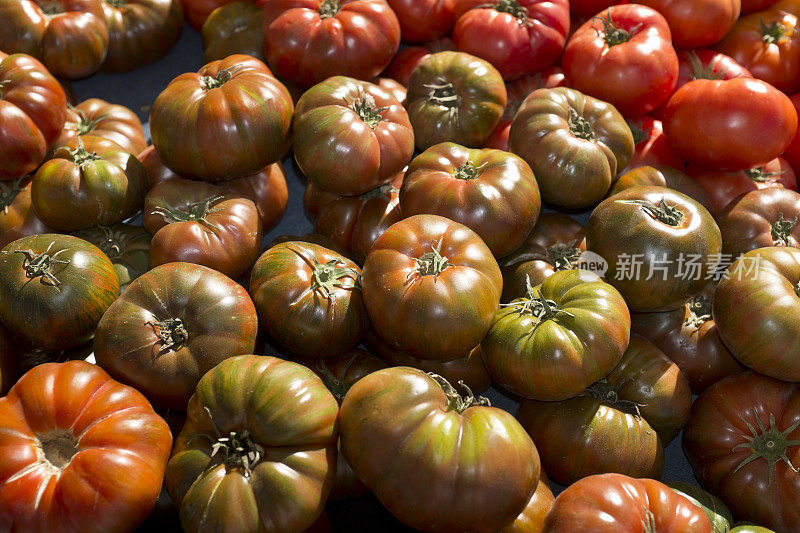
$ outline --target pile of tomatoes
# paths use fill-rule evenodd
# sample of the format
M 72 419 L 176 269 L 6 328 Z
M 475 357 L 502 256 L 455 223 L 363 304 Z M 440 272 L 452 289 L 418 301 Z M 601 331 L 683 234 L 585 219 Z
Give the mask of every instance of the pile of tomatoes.
M 800 1 L 794 0 L 303 0 L 0 0 L 0 394 L 0 531 L 132 532 L 152 513 L 158 499 L 170 501 L 184 531 L 300 532 L 332 530 L 325 503 L 371 493 L 398 521 L 415 530 L 458 532 L 791 532 L 800 530 L 800 204 L 794 168 L 800 168 Z M 164 57 L 183 31 L 184 19 L 203 35 L 206 65 L 165 83 L 149 114 L 150 141 L 134 111 L 99 99 L 71 102 L 66 80 L 135 69 Z M 315 233 L 267 238 L 288 207 L 286 164 L 306 178 L 303 204 Z M 665 446 L 679 436 L 700 486 L 662 483 Z M 515 417 L 480 395 L 493 385 L 520 403 Z M 554 498 L 550 479 L 564 490 Z

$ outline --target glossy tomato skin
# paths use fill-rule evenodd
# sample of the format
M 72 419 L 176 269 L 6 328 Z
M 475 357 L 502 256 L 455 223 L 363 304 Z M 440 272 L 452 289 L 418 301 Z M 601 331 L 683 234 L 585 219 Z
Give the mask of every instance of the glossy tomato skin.
M 457 21 L 453 30 L 453 37 L 458 50 L 485 59 L 498 69 L 505 80 L 512 80 L 551 66 L 557 61 L 564 49 L 570 25 L 568 0 L 499 0 L 493 4 L 478 0 L 461 0 L 456 3 Z
M 683 172 L 667 166 L 640 166 L 627 171 L 619 176 L 609 192 L 609 197 L 626 189 L 638 186 L 654 186 L 665 187 L 682 193 L 692 198 L 711 212 L 711 206 L 705 189 Z
M 674 93 L 666 105 L 663 118 L 664 132 L 671 149 L 682 159 L 707 167 L 720 170 L 734 170 L 751 168 L 777 157 L 788 147 L 797 129 L 797 113 L 788 97 L 763 81 L 741 77 L 729 80 L 712 80 L 700 79 L 689 82 Z M 716 132 L 711 137 L 706 132 Z
M 497 531 L 514 520 L 519 515 L 534 492 L 540 476 L 540 466 L 536 448 L 517 421 L 507 412 L 487 406 L 470 394 L 464 399 L 442 378 L 435 379 L 421 371 L 407 367 L 396 367 L 375 372 L 353 385 L 343 401 L 340 413 L 342 447 L 346 458 L 360 478 L 390 512 L 407 525 L 429 531 Z M 406 445 L 412 438 L 417 446 Z
M 494 382 L 522 397 L 546 401 L 564 400 L 577 395 L 593 383 L 607 375 L 620 361 L 630 338 L 630 314 L 621 295 L 610 285 L 602 281 L 596 274 L 579 269 L 555 272 L 521 298 L 516 299 L 499 310 L 489 331 L 481 343 L 483 359 Z
M 728 377 L 711 387 L 696 400 L 689 423 L 684 432 L 684 448 L 698 480 L 702 486 L 721 498 L 737 518 L 755 521 L 778 532 L 796 531 L 800 525 L 800 515 L 794 503 L 800 493 L 800 484 L 793 468 L 800 460 L 800 449 L 797 444 L 800 434 L 796 424 L 800 419 L 800 396 L 797 384 L 784 382 L 752 372 L 747 372 Z M 764 455 L 764 451 L 773 456 L 775 460 L 768 460 Z M 771 441 L 773 450 L 768 448 Z
M 56 150 L 52 158 L 39 168 L 33 178 L 31 188 L 32 204 L 38 216 L 47 224 L 61 231 L 70 231 L 97 226 L 117 223 L 137 213 L 142 207 L 147 186 L 147 176 L 144 168 L 136 158 L 116 143 L 103 138 L 88 136 L 74 139 Z
M 301 365 L 267 356 L 244 355 L 224 361 L 203 377 L 189 403 L 187 421 L 177 439 L 165 476 L 166 487 L 172 499 L 180 508 L 181 525 L 186 532 L 234 529 L 247 533 L 263 532 L 264 524 L 269 522 L 271 531 L 286 533 L 306 530 L 322 513 L 335 473 L 338 405 L 316 374 Z M 227 461 L 220 461 L 215 452 L 220 446 Z
M 251 275 L 249 289 L 258 310 L 261 328 L 272 339 L 288 351 L 300 357 L 318 359 L 338 355 L 356 346 L 363 336 L 368 325 L 362 293 L 359 267 L 350 260 L 333 251 L 318 245 L 296 241 L 275 245 L 262 254 L 254 266 Z
M 271 0 L 265 4 L 263 26 L 267 62 L 277 75 L 305 89 L 332 76 L 341 75 L 359 79 L 370 79 L 378 75 L 390 62 L 400 43 L 400 27 L 397 17 L 385 0 Z
M 545 518 L 552 507 L 555 498 L 545 479 L 545 474 L 542 470 L 542 475 L 535 491 L 522 513 L 510 524 L 503 528 L 500 533 L 537 533 L 541 532 Z
M 713 305 L 713 314 L 720 336 L 736 358 L 745 365 L 763 374 L 787 381 L 800 381 L 800 367 L 794 355 L 800 344 L 799 326 L 796 318 L 800 304 L 800 250 L 788 247 L 771 247 L 754 250 L 741 257 L 728 268 L 728 279 L 723 278 L 716 290 Z
M 60 84 L 39 61 L 25 54 L 16 54 L 0 59 L 0 121 L 4 125 L 0 132 L 0 180 L 10 180 L 19 178 L 36 170 L 45 157 L 49 146 L 59 135 L 66 119 L 66 96 Z
M 120 283 L 120 291 L 124 290 L 132 281 L 149 270 L 149 250 L 152 237 L 143 227 L 127 224 L 117 224 L 110 226 L 101 226 L 75 231 L 72 235 L 88 241 L 98 247 L 112 262 Z
M 0 307 L 0 317 L 14 335 L 43 350 L 65 349 L 82 344 L 91 339 L 97 324 L 104 312 L 119 295 L 119 282 L 111 262 L 98 248 L 83 240 L 66 235 L 42 234 L 21 238 L 7 245 L 0 252 L 0 300 L 5 303 Z
M 414 136 L 408 114 L 401 104 L 388 92 L 373 84 L 342 76 L 336 76 L 316 85 L 303 94 L 296 107 L 293 125 L 292 141 L 295 160 L 303 173 L 318 187 L 333 193 L 350 196 L 363 194 L 388 182 L 409 163 L 414 149 Z
M 202 26 L 202 34 L 205 51 L 205 61 L 209 62 L 223 59 L 233 54 L 247 54 L 265 63 L 266 59 L 264 52 L 264 39 L 261 27 L 262 25 L 263 12 L 260 7 L 248 1 L 236 1 L 221 6 L 213 10 Z
M 0 528 L 13 531 L 90 532 L 127 531 L 136 527 L 152 510 L 160 491 L 172 440 L 168 425 L 155 412 L 142 394 L 113 380 L 100 367 L 81 361 L 50 363 L 35 368 L 22 377 L 5 398 L 0 399 L 0 446 L 8 453 L 0 480 Z
M 215 269 L 232 278 L 236 278 L 248 270 L 258 258 L 261 246 L 262 228 L 258 212 L 253 201 L 245 196 L 212 184 L 178 179 L 170 179 L 155 186 L 146 196 L 143 214 L 143 225 L 153 236 L 150 252 L 150 265 L 154 266 L 177 261 L 200 264 Z
M 94 341 L 94 351 L 98 364 L 119 380 L 136 387 L 159 407 L 183 410 L 202 375 L 226 358 L 253 352 L 257 328 L 257 318 L 253 303 L 244 289 L 222 274 L 205 267 L 188 263 L 171 263 L 159 266 L 137 278 L 110 307 L 98 325 Z
M 512 122 L 509 134 L 509 146 L 512 152 L 523 158 L 531 167 L 536 177 L 545 202 L 568 208 L 584 208 L 595 204 L 604 197 L 620 169 L 627 165 L 634 150 L 633 134 L 622 117 L 613 106 L 569 88 L 562 88 L 536 90 L 526 98 Z
M 682 169 L 686 164 L 672 152 L 663 133 L 663 126 L 661 121 L 646 115 L 636 119 L 627 121 L 633 135 L 635 145 L 633 154 L 625 169 L 621 169 L 619 173 L 642 166 L 668 166 L 677 169 Z
M 406 172 L 400 192 L 400 209 L 404 217 L 422 214 L 435 214 L 463 224 L 477 233 L 490 249 L 495 257 L 503 257 L 517 249 L 531 232 L 541 209 L 541 200 L 536 179 L 528 164 L 518 156 L 500 150 L 486 149 L 471 149 L 448 142 L 432 146 L 412 160 Z
M 735 258 L 754 249 L 775 246 L 800 248 L 800 193 L 784 188 L 769 188 L 752 191 L 734 200 L 717 219 L 722 234 L 723 244 L 722 252 Z
M 222 60 L 209 63 L 197 73 L 187 73 L 175 78 L 157 98 L 150 115 L 150 126 L 153 143 L 165 164 L 178 174 L 208 181 L 228 180 L 251 174 L 280 159 L 288 148 L 293 105 L 291 97 L 285 87 L 273 77 L 267 66 L 254 58 L 242 55 L 232 55 Z M 218 152 L 223 145 L 226 152 L 224 157 Z
M 421 60 L 434 53 L 445 51 L 455 51 L 455 45 L 451 39 L 447 37 L 443 37 L 415 46 L 409 46 L 404 48 L 396 53 L 391 62 L 383 72 L 382 75 L 393 79 L 407 87 L 412 73 Z
M 711 533 L 712 529 L 708 518 L 701 508 L 666 485 L 652 479 L 638 479 L 618 474 L 603 474 L 589 477 L 579 481 L 559 495 L 545 521 L 542 531 L 546 533 L 612 533 L 622 531 L 644 531 L 647 526 L 660 533 Z
M 679 70 L 676 52 L 672 46 L 669 27 L 664 17 L 651 8 L 636 4 L 611 7 L 588 21 L 576 31 L 567 44 L 561 61 L 570 86 L 589 95 L 612 104 L 625 116 L 634 117 L 646 114 L 666 101 L 675 86 Z
M 639 0 L 637 3 L 653 8 L 663 15 L 666 19 L 672 34 L 672 40 L 676 48 L 695 48 L 713 45 L 725 37 L 737 21 L 741 10 L 741 0 Z
M 415 215 L 392 225 L 373 245 L 365 261 L 362 277 L 364 301 L 371 323 L 379 337 L 392 347 L 422 359 L 450 360 L 466 356 L 480 341 L 488 331 L 497 310 L 502 289 L 502 277 L 496 261 L 490 251 L 477 234 L 465 226 L 436 215 Z
M 651 186 L 639 186 L 624 190 L 601 203 L 592 214 L 586 228 L 587 248 L 603 257 L 608 263 L 606 279 L 623 295 L 631 311 L 663 311 L 680 307 L 705 286 L 719 259 L 722 242 L 720 231 L 710 213 L 700 204 L 686 195 L 663 187 Z
M 478 147 L 483 144 L 499 121 L 507 103 L 507 93 L 500 73 L 488 62 L 462 52 L 445 51 L 436 53 L 422 59 L 414 70 L 409 81 L 406 104 L 415 135 L 416 146 L 421 151 L 441 142 L 454 142 L 469 147 Z
M 400 25 L 402 40 L 408 42 L 427 42 L 448 34 L 456 21 L 455 10 L 458 0 L 386 0 L 397 17 Z
M 800 169 L 800 135 L 796 134 L 782 155 L 782 157 L 786 159 L 793 169 L 795 168 Z M 796 111 L 800 110 L 800 92 L 791 96 L 790 100 Z
M 142 124 L 137 115 L 130 109 L 121 105 L 111 104 L 101 99 L 91 98 L 69 109 L 64 128 L 54 146 L 57 147 L 67 144 L 77 136 L 83 137 L 88 136 L 100 137 L 114 142 L 134 156 L 138 156 L 147 146 Z
M 54 229 L 49 227 L 36 215 L 31 202 L 31 177 L 27 176 L 16 180 L 5 182 L 0 181 L 0 248 L 17 239 L 22 237 L 44 233 L 55 233 Z

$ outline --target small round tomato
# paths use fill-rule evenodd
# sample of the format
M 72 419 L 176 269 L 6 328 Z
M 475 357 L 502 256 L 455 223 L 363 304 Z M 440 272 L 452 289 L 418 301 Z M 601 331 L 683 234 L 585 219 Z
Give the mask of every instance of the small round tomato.
M 36 214 L 32 206 L 31 197 L 31 177 L 27 176 L 13 181 L 4 182 L 0 180 L 0 248 L 21 237 L 45 233 L 55 233 L 54 229 L 46 225 Z
M 456 19 L 454 11 L 457 3 L 461 0 L 386 0 L 397 17 L 400 25 L 402 40 L 408 42 L 427 42 L 450 33 Z
M 98 247 L 109 259 L 112 263 L 119 279 L 121 291 L 125 289 L 132 281 L 149 270 L 149 251 L 152 237 L 143 227 L 126 224 L 117 224 L 112 226 L 102 226 L 75 231 L 72 235 L 88 241 Z
M 638 186 L 654 186 L 665 187 L 682 193 L 692 198 L 705 207 L 710 210 L 710 203 L 705 190 L 693 180 L 683 172 L 667 166 L 640 166 L 627 171 L 620 175 L 609 193 L 609 197 L 626 189 Z
M 672 152 L 663 134 L 663 126 L 661 121 L 646 115 L 633 120 L 626 120 L 632 132 L 635 145 L 633 155 L 625 168 L 619 171 L 619 173 L 642 166 L 666 166 L 678 169 L 682 169 L 686 164 Z
M 114 142 L 120 146 L 126 151 L 135 156 L 141 153 L 147 146 L 142 124 L 137 115 L 130 109 L 121 105 L 111 104 L 101 99 L 91 98 L 69 108 L 67 118 L 62 133 L 54 145 L 58 147 L 67 144 L 76 137 L 83 137 L 87 136 L 100 137 Z
M 737 21 L 741 8 L 741 0 L 637 0 L 637 3 L 653 8 L 664 16 L 670 28 L 673 42 L 676 47 L 685 48 L 695 48 L 713 45 L 725 37 Z
M 723 253 L 735 258 L 753 249 L 775 246 L 799 248 L 800 242 L 800 193 L 784 188 L 770 188 L 751 191 L 733 201 L 717 219 L 722 235 Z
M 264 38 L 262 30 L 263 9 L 249 1 L 235 1 L 214 9 L 202 25 L 202 34 L 205 51 L 205 63 L 223 59 L 233 54 L 243 54 L 252 56 L 261 61 L 266 62 L 266 57 L 264 51 Z

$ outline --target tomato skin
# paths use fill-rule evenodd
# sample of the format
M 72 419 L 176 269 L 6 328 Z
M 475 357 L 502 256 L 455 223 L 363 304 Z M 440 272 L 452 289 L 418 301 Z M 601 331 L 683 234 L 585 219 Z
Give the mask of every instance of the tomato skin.
M 576 31 L 567 43 L 562 60 L 562 66 L 567 77 L 569 86 L 594 97 L 612 104 L 625 116 L 634 117 L 648 113 L 666 101 L 673 90 L 679 71 L 677 55 L 671 43 L 670 30 L 664 17 L 651 8 L 635 4 L 611 7 L 588 21 Z M 618 28 L 628 33 L 628 40 L 613 45 L 605 40 L 611 38 L 604 28 L 608 18 Z
M 35 171 L 44 159 L 49 145 L 54 142 L 59 135 L 66 119 L 66 96 L 60 84 L 39 61 L 25 54 L 16 54 L 0 59 L 0 121 L 4 125 L 0 130 L 0 181 L 17 179 Z
M 397 81 L 407 88 L 412 74 L 419 62 L 433 53 L 444 51 L 455 51 L 455 45 L 451 39 L 447 37 L 443 37 L 417 46 L 410 46 L 398 51 L 382 74 Z
M 456 21 L 455 12 L 456 4 L 462 0 L 387 0 L 389 5 L 398 18 L 402 40 L 408 42 L 427 42 L 448 34 Z
M 199 31 L 202 27 L 213 11 L 228 4 L 235 2 L 237 0 L 181 0 L 186 21 L 195 29 Z M 255 4 L 259 4 L 258 0 Z
M 229 180 L 254 173 L 281 158 L 288 149 L 293 105 L 290 94 L 263 63 L 252 57 L 241 55 L 232 55 L 222 60 L 209 63 L 197 73 L 186 73 L 175 78 L 157 98 L 150 113 L 150 126 L 153 143 L 161 159 L 167 166 L 180 175 L 208 181 Z M 229 157 L 219 157 L 218 146 L 225 146 Z
M 702 394 L 695 402 L 690 420 L 684 432 L 684 448 L 698 480 L 704 488 L 721 498 L 738 519 L 755 521 L 773 530 L 781 532 L 796 531 L 800 525 L 800 515 L 794 503 L 800 495 L 800 484 L 794 471 L 787 463 L 795 465 L 800 461 L 800 450 L 796 443 L 800 436 L 799 429 L 787 430 L 800 420 L 800 397 L 797 384 L 784 382 L 752 372 L 747 372 L 731 376 L 717 383 Z M 764 441 L 777 435 L 779 443 L 790 441 L 790 445 L 777 444 L 774 466 L 755 450 L 765 450 Z M 755 454 L 755 460 L 743 464 Z M 778 432 L 785 433 L 785 437 L 779 437 Z
M 589 477 L 579 481 L 559 495 L 545 521 L 542 531 L 546 533 L 610 533 L 622 531 L 644 531 L 647 526 L 660 533 L 711 533 L 712 529 L 708 518 L 701 508 L 693 504 L 690 500 L 658 481 L 651 479 L 638 479 L 618 474 L 604 474 Z
M 798 222 L 800 215 L 800 194 L 792 190 L 781 188 L 768 188 L 752 191 L 734 200 L 717 219 L 723 238 L 723 253 L 728 254 L 735 258 L 754 249 L 774 246 L 800 248 L 800 226 Z
M 433 214 L 445 217 L 465 225 L 477 233 L 496 257 L 506 256 L 518 248 L 531 231 L 538 218 L 541 207 L 541 199 L 535 177 L 527 163 L 519 157 L 499 150 L 485 149 L 469 149 L 454 143 L 442 143 L 432 146 L 412 160 L 406 172 L 400 192 L 400 209 L 404 217 L 420 214 Z
M 741 10 L 741 0 L 638 0 L 637 3 L 653 8 L 663 15 L 667 21 L 671 31 L 673 44 L 677 47 L 684 48 L 695 48 L 714 45 L 725 37 L 737 21 Z
M 741 0 L 741 11 L 742 15 L 765 10 L 776 4 L 778 0 Z
M 157 267 L 137 278 L 109 308 L 98 325 L 94 341 L 94 351 L 97 362 L 115 378 L 140 390 L 155 404 L 162 408 L 184 410 L 202 375 L 226 358 L 253 352 L 258 323 L 255 308 L 245 289 L 220 273 L 203 266 L 186 263 L 171 263 Z M 170 319 L 179 319 L 184 329 L 183 336 L 164 322 Z
M 264 51 L 264 37 L 261 29 L 263 14 L 262 9 L 250 1 L 235 1 L 214 9 L 202 25 L 202 34 L 205 51 L 205 62 L 220 60 L 232 54 L 244 54 L 252 56 L 266 63 L 266 57 Z
M 436 215 L 415 215 L 393 225 L 376 240 L 367 256 L 362 273 L 362 290 L 369 318 L 376 333 L 389 345 L 419 359 L 451 360 L 466 356 L 480 341 L 489 329 L 498 307 L 502 286 L 502 277 L 497 263 L 489 249 L 475 232 L 458 223 Z M 434 258 L 437 253 L 448 262 Z
M 614 0 L 570 0 L 570 11 L 573 18 L 586 18 L 591 17 L 612 6 L 615 5 L 627 3 L 626 1 Z
M 535 491 L 522 513 L 513 522 L 502 529 L 499 533 L 540 533 L 546 516 L 552 507 L 555 498 L 545 479 L 546 474 L 542 470 L 542 475 Z
M 44 364 L 28 372 L 0 402 L 0 446 L 7 454 L 3 471 L 0 475 L 0 528 L 7 531 L 93 532 L 126 531 L 134 529 L 152 510 L 160 491 L 172 440 L 168 427 L 139 392 L 113 380 L 100 367 L 81 361 Z M 57 446 L 67 447 L 74 444 L 76 453 L 65 452 L 61 458 Z
M 736 78 L 724 81 L 699 79 L 689 82 L 674 93 L 666 105 L 663 118 L 664 132 L 670 147 L 678 156 L 686 160 L 709 168 L 721 170 L 735 170 L 751 168 L 777 157 L 788 147 L 797 129 L 797 113 L 788 97 L 763 81 L 746 78 Z M 708 131 L 714 131 L 716 135 L 708 136 Z
M 786 159 L 793 169 L 795 168 L 800 169 L 800 131 L 798 131 L 782 155 L 782 157 Z M 800 113 L 800 92 L 791 96 L 790 100 L 796 111 Z
M 414 136 L 408 114 L 401 104 L 388 92 L 373 84 L 341 76 L 336 76 L 316 85 L 303 94 L 296 107 L 293 125 L 292 141 L 295 160 L 303 173 L 318 187 L 332 193 L 351 196 L 363 194 L 388 182 L 409 163 L 414 149 Z
M 22 237 L 44 233 L 55 233 L 54 229 L 49 227 L 36 215 L 31 202 L 31 176 L 7 182 L 0 181 L 0 248 L 17 239 Z
M 542 70 L 553 65 L 563 52 L 570 25 L 568 0 L 519 0 L 509 3 L 487 3 L 482 0 L 459 0 L 456 5 L 456 22 L 453 32 L 453 39 L 459 51 L 468 53 L 486 60 L 498 69 L 505 80 L 513 80 L 527 74 Z M 518 13 L 510 12 L 518 8 Z
M 149 251 L 152 237 L 143 227 L 126 224 L 116 224 L 111 226 L 102 226 L 84 229 L 72 233 L 72 235 L 88 241 L 98 247 L 112 262 L 120 283 L 120 291 L 124 290 L 132 281 L 149 270 Z
M 627 171 L 619 176 L 609 193 L 609 197 L 626 189 L 638 186 L 654 186 L 665 187 L 682 193 L 692 198 L 710 211 L 710 203 L 705 189 L 684 173 L 668 166 L 641 166 Z
M 53 146 L 58 147 L 67 144 L 76 137 L 94 136 L 104 138 L 114 142 L 120 146 L 126 151 L 135 156 L 141 153 L 147 146 L 142 124 L 137 115 L 130 109 L 120 105 L 112 104 L 100 99 L 92 98 L 84 101 L 68 110 L 67 117 L 63 130 Z
M 663 134 L 663 126 L 661 121 L 646 115 L 633 120 L 627 121 L 633 135 L 635 145 L 634 152 L 628 164 L 622 172 L 642 166 L 668 166 L 677 169 L 682 169 L 686 164 L 672 152 Z
M 540 478 L 540 466 L 536 448 L 517 421 L 507 412 L 456 397 L 458 393 L 448 384 L 443 384 L 421 371 L 407 367 L 395 367 L 374 372 L 353 385 L 342 403 L 340 417 L 342 446 L 345 456 L 359 477 L 393 515 L 409 526 L 429 531 L 460 531 L 495 532 L 515 520 L 530 499 Z M 455 407 L 456 400 L 467 405 Z M 444 385 L 452 389 L 446 394 Z
M 385 0 L 271 0 L 264 5 L 263 31 L 265 38 L 265 51 L 269 65 L 277 75 L 303 88 L 307 88 L 332 76 L 341 75 L 363 80 L 374 78 L 390 63 L 400 44 L 400 27 L 397 17 Z

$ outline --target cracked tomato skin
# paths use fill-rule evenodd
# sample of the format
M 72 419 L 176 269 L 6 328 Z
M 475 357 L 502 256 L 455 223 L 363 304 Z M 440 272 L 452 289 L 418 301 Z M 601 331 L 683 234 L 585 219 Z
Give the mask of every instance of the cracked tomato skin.
M 800 528 L 800 510 L 796 504 L 800 495 L 800 477 L 793 467 L 800 463 L 800 389 L 796 383 L 788 383 L 752 372 L 747 372 L 728 377 L 709 388 L 695 401 L 690 419 L 684 431 L 684 448 L 698 480 L 703 487 L 722 499 L 738 519 L 752 521 L 781 533 L 796 531 Z
M 172 442 L 168 425 L 153 409 L 141 392 L 112 380 L 100 367 L 81 361 L 43 364 L 26 373 L 0 402 L 0 446 L 4 457 L 0 474 L 0 527 L 5 531 L 20 531 L 62 533 L 98 533 L 132 531 L 153 509 L 159 494 Z

